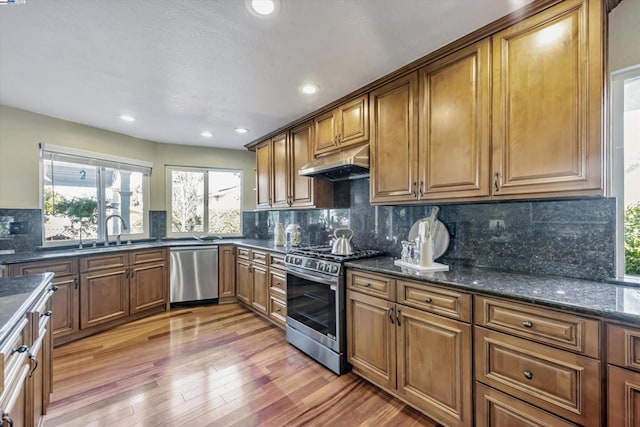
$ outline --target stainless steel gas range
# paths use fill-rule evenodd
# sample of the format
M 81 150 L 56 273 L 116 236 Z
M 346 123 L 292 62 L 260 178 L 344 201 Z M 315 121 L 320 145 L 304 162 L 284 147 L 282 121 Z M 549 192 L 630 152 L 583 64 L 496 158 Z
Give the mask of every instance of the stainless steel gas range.
M 377 256 L 383 254 L 379 251 L 371 250 L 360 250 L 351 255 L 331 255 L 331 247 L 311 247 L 290 251 L 285 258 L 287 277 L 287 304 L 286 333 L 287 341 L 339 375 L 351 369 L 346 360 L 346 317 L 345 308 L 346 290 L 344 262 L 357 259 Z

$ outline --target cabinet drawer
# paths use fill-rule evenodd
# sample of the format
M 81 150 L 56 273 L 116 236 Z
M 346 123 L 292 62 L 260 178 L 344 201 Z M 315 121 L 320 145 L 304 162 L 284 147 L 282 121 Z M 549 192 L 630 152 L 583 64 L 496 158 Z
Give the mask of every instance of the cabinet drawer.
M 611 324 L 608 324 L 607 335 L 607 340 L 608 362 L 612 364 L 640 371 L 640 329 Z
M 247 248 L 242 247 L 238 247 L 237 250 L 237 257 L 240 259 L 250 260 L 251 252 L 251 250 Z
M 253 263 L 264 264 L 262 265 L 267 265 L 267 253 L 262 251 L 252 250 L 251 253 L 251 258 L 250 258 Z
M 270 254 L 269 256 L 270 262 L 269 264 L 270 268 L 274 269 L 278 269 L 284 272 L 286 268 L 285 265 L 285 255 L 279 254 Z
M 601 413 L 601 373 L 600 362 L 590 358 L 500 333 L 476 327 L 475 332 L 475 355 L 474 359 L 476 380 L 577 423 L 590 426 L 599 426 Z
M 286 325 L 286 317 L 287 313 L 286 304 L 278 295 L 270 294 L 269 299 L 269 311 L 268 316 L 274 321 L 278 324 L 283 327 Z
M 80 258 L 80 269 L 82 273 L 110 268 L 124 267 L 129 265 L 129 253 L 117 253 L 113 254 L 95 256 Z
M 131 252 L 129 255 L 129 260 L 130 264 L 138 264 L 142 263 L 151 262 L 166 261 L 166 249 L 162 248 L 157 249 L 153 249 L 140 251 Z
M 78 258 L 75 257 L 52 261 L 33 262 L 29 263 L 10 265 L 11 272 L 11 276 L 40 274 L 47 272 L 53 272 L 57 278 L 58 277 L 68 275 L 74 275 L 78 274 Z
M 476 382 L 476 427 L 483 427 L 504 426 L 517 427 L 577 427 L 578 425 L 564 420 L 528 404 L 496 390 L 485 386 Z
M 270 271 L 270 290 L 279 294 L 284 298 L 286 291 L 286 275 L 282 274 L 277 271 Z
M 347 287 L 354 290 L 373 296 L 384 298 L 391 301 L 395 300 L 395 287 L 396 282 L 394 279 L 387 277 L 360 271 L 348 270 L 347 275 Z
M 402 280 L 398 280 L 397 285 L 397 302 L 399 303 L 467 322 L 471 322 L 471 295 L 432 286 L 422 283 Z
M 31 323 L 33 328 L 32 332 L 34 341 L 38 338 L 41 331 L 45 328 L 53 313 L 51 310 L 51 305 L 50 301 L 52 297 L 52 291 L 48 290 L 40 296 L 40 298 L 32 310 L 28 314 Z
M 475 323 L 489 328 L 508 333 L 546 344 L 577 352 L 595 358 L 599 358 L 600 328 L 600 322 L 567 313 L 496 299 L 481 297 L 475 297 Z
M 26 329 L 29 323 L 26 316 L 14 327 L 0 348 L 0 397 L 13 380 L 19 369 L 25 362 L 28 355 L 28 338 Z

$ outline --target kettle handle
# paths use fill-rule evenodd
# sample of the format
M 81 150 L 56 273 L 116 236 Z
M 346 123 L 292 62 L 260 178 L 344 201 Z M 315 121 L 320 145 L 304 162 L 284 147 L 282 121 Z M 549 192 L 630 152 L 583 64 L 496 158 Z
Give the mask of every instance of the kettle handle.
M 338 238 L 338 237 L 337 233 L 340 231 L 345 230 L 350 232 L 351 234 L 348 239 L 350 242 L 354 235 L 354 231 L 350 228 L 343 227 L 341 228 L 336 228 L 334 231 L 334 236 L 337 240 Z

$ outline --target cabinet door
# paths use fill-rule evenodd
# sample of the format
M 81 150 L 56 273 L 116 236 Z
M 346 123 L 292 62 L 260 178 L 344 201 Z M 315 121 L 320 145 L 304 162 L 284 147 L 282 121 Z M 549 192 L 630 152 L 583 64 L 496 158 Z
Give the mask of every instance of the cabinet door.
M 81 308 L 80 325 L 81 329 L 105 323 L 114 320 L 123 318 L 127 316 L 129 312 L 129 295 L 128 288 L 129 282 L 128 275 L 129 269 L 126 267 L 81 274 L 80 287 Z
M 52 309 L 53 313 L 51 321 L 51 326 L 54 338 L 69 335 L 79 330 L 79 295 L 78 276 L 54 278 L 51 285 L 57 286 L 58 290 L 52 294 Z
M 412 73 L 371 92 L 370 97 L 371 110 L 370 179 L 371 203 L 385 204 L 390 202 L 407 201 L 413 201 L 417 200 L 418 150 L 418 80 L 417 73 Z
M 490 94 L 489 90 L 490 68 L 490 40 L 487 39 L 430 64 L 419 71 L 420 83 L 419 157 L 420 165 L 419 195 L 421 199 L 435 199 L 439 200 L 452 198 L 489 196 L 490 162 Z
M 313 184 L 314 180 L 310 178 L 298 175 L 298 171 L 312 160 L 311 141 L 312 143 L 312 130 L 311 123 L 306 123 L 291 130 L 290 135 L 290 188 L 291 204 L 296 207 L 313 206 L 314 202 Z
M 251 267 L 249 263 L 242 261 L 238 260 L 237 265 L 237 279 L 236 286 L 237 284 L 236 293 L 237 299 L 247 304 L 251 304 L 252 294 L 252 290 L 253 286 L 252 283 L 253 277 L 251 271 Z
M 317 155 L 336 149 L 337 145 L 337 139 L 335 131 L 336 125 L 336 120 L 335 111 L 333 110 L 318 116 L 313 119 L 314 139 L 314 154 Z
M 269 208 L 271 204 L 270 196 L 271 198 L 271 148 L 270 141 L 267 141 L 257 147 L 256 148 L 256 208 Z
M 271 203 L 272 207 L 276 208 L 289 207 L 289 167 L 287 143 L 287 133 L 274 137 L 271 141 L 272 173 L 271 172 L 272 194 Z
M 254 264 L 251 266 L 253 291 L 251 304 L 254 309 L 263 314 L 267 315 L 268 311 L 269 297 L 269 279 L 266 267 L 260 266 Z
M 493 36 L 493 154 L 494 180 L 493 193 L 495 197 L 523 194 L 537 194 L 551 192 L 566 192 L 570 194 L 601 194 L 603 89 L 603 63 L 601 2 L 593 0 L 572 0 L 562 2 Z
M 0 418 L 1 426 L 27 426 L 27 420 L 31 421 L 31 417 L 28 413 L 27 377 L 31 368 L 25 364 L 23 364 L 16 368 L 19 369 L 14 382 L 5 389 L 0 397 Z
M 236 279 L 235 271 L 236 267 L 235 252 L 235 247 L 230 245 L 227 246 L 223 245 L 219 247 L 219 271 L 218 275 L 219 289 L 219 302 L 223 303 L 235 301 L 235 277 Z
M 340 148 L 365 142 L 369 139 L 368 95 L 364 95 L 338 107 L 336 112 L 337 118 L 337 130 L 338 144 Z
M 398 379 L 397 390 L 399 395 L 446 425 L 457 426 L 471 426 L 472 422 L 471 325 L 397 304 L 397 359 Z
M 609 426 L 623 426 L 628 427 L 640 425 L 640 374 L 629 370 L 622 369 L 609 365 L 608 372 L 608 402 L 607 409 Z
M 137 265 L 130 268 L 130 281 L 129 285 L 130 293 L 130 313 L 133 314 L 155 307 L 164 305 L 168 302 L 167 270 L 167 266 L 165 262 L 157 262 Z
M 347 361 L 352 364 L 355 372 L 380 386 L 392 390 L 396 388 L 396 332 L 394 314 L 394 304 L 386 300 L 347 290 Z

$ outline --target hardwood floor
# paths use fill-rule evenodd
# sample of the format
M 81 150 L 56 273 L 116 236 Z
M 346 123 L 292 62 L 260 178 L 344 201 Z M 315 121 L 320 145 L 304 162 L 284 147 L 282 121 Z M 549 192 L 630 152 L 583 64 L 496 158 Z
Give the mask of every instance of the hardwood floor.
M 54 394 L 45 423 L 45 427 L 62 426 L 285 426 L 314 425 L 349 426 L 436 426 L 429 419 L 351 373 L 338 377 L 287 343 L 283 331 L 239 305 L 231 304 L 174 310 L 141 320 L 54 349 Z

